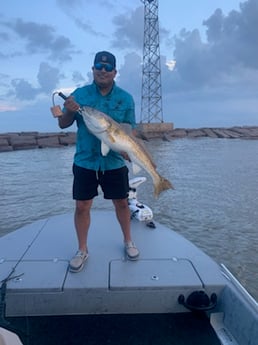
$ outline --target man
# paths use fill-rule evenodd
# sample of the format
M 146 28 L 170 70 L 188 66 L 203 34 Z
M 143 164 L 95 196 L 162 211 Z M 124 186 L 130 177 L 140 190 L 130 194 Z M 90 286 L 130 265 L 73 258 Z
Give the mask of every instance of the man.
M 97 187 L 100 185 L 103 191 L 105 199 L 111 199 L 114 205 L 118 221 L 120 224 L 124 239 L 124 246 L 128 259 L 135 260 L 139 256 L 139 252 L 131 238 L 130 223 L 130 212 L 127 200 L 127 195 L 129 190 L 128 173 L 128 169 L 123 158 L 127 158 L 125 153 L 119 154 L 111 150 L 107 156 L 102 156 L 100 141 L 93 135 L 88 130 L 81 115 L 77 112 L 80 106 L 89 106 L 101 111 L 113 118 L 116 122 L 130 124 L 132 128 L 135 128 L 135 117 L 134 102 L 132 96 L 117 86 L 114 81 L 116 74 L 116 59 L 114 55 L 106 51 L 101 51 L 96 54 L 92 68 L 93 74 L 93 84 L 76 89 L 64 103 L 64 110 L 62 116 L 58 117 L 59 126 L 63 129 L 71 126 L 75 120 L 78 128 L 77 135 L 76 152 L 74 157 L 73 172 L 74 176 L 73 189 L 73 197 L 76 203 L 74 219 L 78 242 L 78 251 L 70 262 L 69 268 L 71 272 L 79 272 L 83 267 L 85 262 L 88 257 L 87 238 L 88 232 L 90 225 L 90 212 L 94 197 L 98 195 Z

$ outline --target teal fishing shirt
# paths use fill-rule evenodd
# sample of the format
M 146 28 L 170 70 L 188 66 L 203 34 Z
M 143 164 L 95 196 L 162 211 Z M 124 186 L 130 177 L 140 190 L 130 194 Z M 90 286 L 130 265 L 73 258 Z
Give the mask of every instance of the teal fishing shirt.
M 89 106 L 103 112 L 115 120 L 116 122 L 130 124 L 134 128 L 136 127 L 135 116 L 135 108 L 134 101 L 131 95 L 124 90 L 114 84 L 110 93 L 104 96 L 100 93 L 97 85 L 93 81 L 93 83 L 77 89 L 71 94 L 80 106 Z M 76 113 L 75 118 L 78 127 L 77 131 L 76 152 L 74 158 L 74 163 L 78 166 L 97 171 L 113 170 L 125 166 L 125 161 L 121 155 L 111 150 L 109 152 L 105 157 L 101 153 L 101 144 L 100 140 L 90 133 L 85 124 L 82 117 L 79 113 Z

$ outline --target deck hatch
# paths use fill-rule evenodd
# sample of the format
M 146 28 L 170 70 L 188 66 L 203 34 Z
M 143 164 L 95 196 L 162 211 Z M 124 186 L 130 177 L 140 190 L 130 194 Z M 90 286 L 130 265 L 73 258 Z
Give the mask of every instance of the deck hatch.
M 12 276 L 17 278 L 12 279 L 8 280 L 7 289 L 11 292 L 20 293 L 31 292 L 35 293 L 63 291 L 62 290 L 64 282 L 67 272 L 67 261 L 54 261 L 23 261 L 19 263 Z M 1 269 L 0 280 L 5 279 L 11 271 L 15 264 L 13 261 L 7 261 L 1 264 Z
M 198 288 L 202 288 L 202 284 L 197 274 L 192 265 L 188 260 L 182 259 L 177 260 L 169 259 L 151 259 L 149 260 L 139 260 L 134 262 L 130 261 L 115 260 L 110 263 L 109 282 L 109 286 L 111 290 L 144 289 L 159 289 L 163 288 L 165 289 L 174 287 L 177 288 L 181 287 L 186 288 L 191 287 Z

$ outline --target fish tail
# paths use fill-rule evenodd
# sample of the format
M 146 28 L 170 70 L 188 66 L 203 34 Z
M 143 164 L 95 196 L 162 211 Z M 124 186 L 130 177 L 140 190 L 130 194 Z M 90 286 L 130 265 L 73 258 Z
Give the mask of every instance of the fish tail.
M 165 178 L 161 176 L 160 177 L 158 181 L 154 186 L 154 193 L 155 197 L 158 197 L 161 192 L 170 189 L 174 189 L 174 188 L 171 182 Z

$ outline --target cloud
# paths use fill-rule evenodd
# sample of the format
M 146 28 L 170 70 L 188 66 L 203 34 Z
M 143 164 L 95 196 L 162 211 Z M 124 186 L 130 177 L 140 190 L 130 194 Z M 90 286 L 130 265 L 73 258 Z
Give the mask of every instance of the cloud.
M 13 87 L 15 97 L 21 100 L 29 100 L 34 99 L 34 98 L 39 92 L 39 90 L 38 89 L 33 87 L 29 82 L 21 78 L 19 79 L 13 79 L 11 83 L 11 84 Z
M 80 74 L 82 73 L 78 71 L 74 71 L 72 75 L 72 79 L 77 86 L 81 85 L 81 83 L 85 83 L 86 81 L 82 74 Z
M 162 42 L 161 73 L 164 121 L 174 121 L 176 127 L 219 126 L 223 124 L 229 125 L 257 123 L 257 115 L 258 103 L 257 95 L 258 73 L 258 27 L 256 23 L 258 16 L 258 0 L 248 0 L 241 3 L 238 10 L 231 11 L 225 16 L 220 8 L 203 21 L 206 32 L 206 37 L 201 36 L 198 29 L 188 30 L 183 29 L 172 38 L 173 45 L 168 45 L 169 30 L 160 27 L 160 41 Z M 26 21 L 22 18 L 6 22 L 1 20 L 0 27 L 5 29 L 0 34 L 0 41 L 3 49 L 0 53 L 2 61 L 8 57 L 23 54 L 38 54 L 42 62 L 35 74 L 35 85 L 24 77 L 13 79 L 10 83 L 7 76 L 2 74 L 0 85 L 5 90 L 11 87 L 8 98 L 16 96 L 22 103 L 41 99 L 59 86 L 61 80 L 66 77 L 52 63 L 70 60 L 73 55 L 79 53 L 75 49 L 69 38 L 58 34 L 53 26 Z M 120 56 L 125 52 L 124 63 L 120 68 L 117 77 L 117 84 L 133 95 L 136 102 L 138 117 L 140 112 L 142 69 L 142 59 L 144 15 L 142 6 L 118 15 L 118 6 L 114 8 L 109 17 L 104 20 L 105 6 L 117 5 L 117 0 L 113 1 L 111 5 L 107 2 L 103 3 L 102 8 L 96 7 L 95 0 L 87 0 L 87 6 L 83 0 L 58 0 L 59 6 L 68 17 L 69 25 L 75 25 L 79 28 L 82 35 L 105 36 L 101 33 L 96 31 L 90 21 L 89 11 L 84 15 L 84 8 L 99 9 L 99 29 L 103 28 L 103 32 L 108 32 L 111 19 L 115 27 L 113 35 L 105 40 L 115 48 Z M 68 64 L 67 73 L 72 73 L 72 81 L 77 86 L 81 86 L 85 81 L 92 80 L 92 72 L 87 73 L 86 80 L 79 71 L 71 72 Z M 176 59 L 176 66 L 172 71 L 167 68 L 166 61 Z M 51 64 L 47 63 L 48 59 L 52 59 Z M 129 7 L 125 4 L 123 8 Z
M 18 111 L 6 111 L 0 112 L 1 128 L 1 132 L 9 132 L 16 131 L 14 132 L 27 131 L 52 132 L 60 131 L 56 118 L 54 119 L 50 111 L 51 103 L 49 99 L 41 99 L 36 103 L 29 104 L 25 107 L 20 106 Z M 68 129 L 72 131 L 74 128 L 74 126 Z
M 8 85 L 8 81 L 9 77 L 8 75 L 4 73 L 0 73 L 0 87 L 7 87 Z
M 115 16 L 112 21 L 116 28 L 114 34 L 114 38 L 111 42 L 112 46 L 116 48 L 125 49 L 131 48 L 143 51 L 141 50 L 143 49 L 144 25 L 144 7 L 140 6 L 128 13 L 129 12 Z M 160 27 L 159 31 L 160 41 L 168 37 L 169 31 L 164 28 Z
M 120 48 L 142 48 L 143 44 L 143 6 L 137 8 L 130 13 L 127 13 L 116 16 L 113 19 L 113 24 L 117 27 L 114 33 L 114 38 L 111 43 L 113 47 Z
M 47 63 L 43 61 L 40 65 L 38 74 L 37 76 L 40 87 L 40 92 L 47 94 L 55 89 L 59 82 L 61 78 L 64 78 L 64 75 L 60 73 L 59 69 L 51 66 Z
M 13 105 L 6 103 L 0 101 L 0 113 L 3 112 L 16 111 L 17 109 L 17 107 Z
M 59 6 L 66 9 L 72 10 L 76 8 L 81 8 L 83 4 L 82 5 L 82 0 L 58 0 L 56 1 Z
M 217 9 L 208 19 L 202 23 L 206 26 L 207 42 L 202 42 L 200 35 L 198 30 L 188 31 L 182 30 L 178 36 L 175 36 L 174 41 L 175 46 L 174 55 L 177 62 L 175 71 L 177 75 L 177 80 L 181 79 L 181 86 L 202 87 L 222 83 L 227 85 L 232 75 L 245 74 L 244 70 L 252 70 L 256 71 L 258 68 L 258 62 L 257 58 L 258 52 L 258 26 L 255 24 L 258 17 L 258 7 L 257 0 L 250 0 L 240 4 L 240 11 L 231 11 L 227 16 L 223 15 L 221 9 Z M 240 78 L 235 78 L 235 82 L 240 82 Z
M 39 67 L 39 70 L 37 75 L 38 85 L 40 85 L 36 87 L 24 79 L 22 78 L 13 79 L 11 82 L 12 88 L 9 92 L 9 96 L 12 96 L 18 99 L 23 101 L 34 100 L 38 95 L 43 94 L 47 95 L 55 89 L 59 83 L 60 79 L 64 78 L 64 75 L 59 72 L 59 69 L 51 66 L 46 62 L 42 62 Z
M 119 75 L 117 78 L 118 85 L 125 89 L 130 93 L 139 96 L 141 92 L 141 80 L 142 76 L 141 74 L 142 70 L 141 63 L 141 58 L 138 54 L 134 53 L 129 53 L 125 55 L 124 60 L 124 65 L 121 66 L 119 70 Z M 136 101 L 138 97 L 137 98 L 135 97 Z
M 4 41 L 8 41 L 9 40 L 9 36 L 8 33 L 4 32 L 0 32 L 0 40 Z
M 203 23 L 206 28 L 207 40 L 202 38 L 198 29 L 190 31 L 183 29 L 173 37 L 173 53 L 168 51 L 172 48 L 168 46 L 167 54 L 177 61 L 173 72 L 166 65 L 167 60 L 166 56 L 161 56 L 161 71 L 164 121 L 174 121 L 176 127 L 218 126 L 243 125 L 257 123 L 257 117 L 258 101 L 257 96 L 258 74 L 258 27 L 256 23 L 258 16 L 258 7 L 257 0 L 250 0 L 240 4 L 239 11 L 232 11 L 226 16 L 219 8 L 207 19 Z M 125 57 L 125 64 L 121 67 L 118 80 L 119 84 L 133 95 L 139 108 L 141 92 L 140 88 L 141 78 L 140 55 L 128 53 Z M 127 26 L 134 25 L 133 14 L 118 17 L 115 22 L 118 28 L 116 32 L 116 42 L 121 48 L 137 46 L 137 43 L 134 38 L 134 31 L 127 30 Z M 117 40 L 121 36 L 121 43 Z
M 250 0 L 240 4 L 240 11 L 231 11 L 228 16 L 224 16 L 220 9 L 216 10 L 214 14 L 203 23 L 207 28 L 207 36 L 209 44 L 215 53 L 222 53 L 225 58 L 224 64 L 229 70 L 232 63 L 241 65 L 248 68 L 258 68 L 258 62 L 257 58 L 258 50 L 258 29 L 257 25 L 258 11 L 258 4 L 257 0 Z
M 42 53 L 47 54 L 49 58 L 55 60 L 64 61 L 71 60 L 71 58 L 74 53 L 78 53 L 71 42 L 68 38 L 62 35 L 57 35 L 54 28 L 52 26 L 45 24 L 41 24 L 33 22 L 27 22 L 20 18 L 15 19 L 15 20 L 2 23 L 2 24 L 25 42 L 26 54 L 38 54 Z
M 258 82 L 257 47 L 258 28 L 254 23 L 254 18 L 258 19 L 258 10 L 257 1 L 250 0 L 240 4 L 240 11 L 231 11 L 226 17 L 219 8 L 208 19 L 203 22 L 207 29 L 207 41 L 202 41 L 198 30 L 189 31 L 183 30 L 174 38 L 175 49 L 174 54 L 176 65 L 172 73 L 163 68 L 162 79 L 163 99 L 165 120 L 172 119 L 177 126 L 185 127 L 187 122 L 188 127 L 214 126 L 251 125 L 257 123 L 257 114 L 258 102 L 256 92 Z
M 190 88 L 194 85 L 198 87 L 202 86 L 206 81 L 212 79 L 214 72 L 214 57 L 210 55 L 210 51 L 208 45 L 203 43 L 200 36 L 199 30 L 196 29 L 188 33 L 186 30 L 182 30 L 179 36 L 175 37 L 175 44 L 174 57 L 176 61 L 176 65 L 174 70 L 174 74 L 179 74 L 176 76 L 177 84 L 180 79 L 182 88 Z
M 143 47 L 144 19 L 144 7 L 140 6 L 130 12 L 126 11 L 125 13 L 115 16 L 112 21 L 116 28 L 113 35 L 114 37 L 111 43 L 113 47 L 121 49 L 135 49 L 138 51 L 142 51 Z M 159 29 L 159 37 L 161 42 L 169 37 L 169 30 L 166 29 L 160 26 Z
M 81 29 L 86 32 L 95 36 L 104 38 L 108 36 L 104 34 L 93 29 L 92 25 L 90 25 L 88 20 L 85 20 L 81 18 L 76 17 L 72 17 L 74 21 L 75 24 Z
M 85 7 L 85 3 L 84 3 L 80 0 L 76 1 L 76 0 L 71 1 L 69 0 L 57 0 L 57 3 L 60 8 L 67 16 L 71 20 L 72 20 L 77 27 L 85 32 L 94 36 L 102 37 L 106 37 L 108 36 L 94 29 L 95 23 L 91 24 L 90 20 L 90 16 L 87 17 L 87 13 L 90 13 L 87 6 L 87 9 L 83 10 L 81 10 Z M 92 1 L 88 0 L 87 5 L 96 3 L 94 2 L 96 1 Z M 80 14 L 83 13 L 83 16 Z

